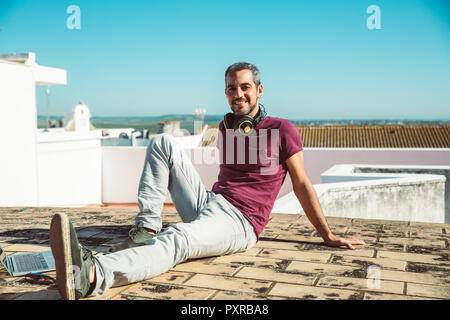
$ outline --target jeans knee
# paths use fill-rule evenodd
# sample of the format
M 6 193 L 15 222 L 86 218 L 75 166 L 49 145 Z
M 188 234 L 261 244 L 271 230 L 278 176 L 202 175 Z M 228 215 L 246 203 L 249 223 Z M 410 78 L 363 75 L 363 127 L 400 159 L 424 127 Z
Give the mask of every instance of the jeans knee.
M 174 250 L 175 260 L 178 264 L 188 259 L 191 251 L 189 238 L 188 234 L 188 230 L 186 230 L 186 223 L 178 223 L 168 227 L 165 232 L 171 237 L 174 246 L 175 252 Z
M 173 136 L 170 134 L 166 133 L 162 133 L 154 136 L 150 139 L 150 141 L 149 145 L 156 144 L 160 146 L 169 143 L 169 144 L 173 142 Z
M 165 151 L 169 150 L 173 142 L 173 136 L 167 133 L 161 133 L 163 134 L 158 134 L 152 137 L 149 142 L 147 149 L 147 153 L 154 150 Z

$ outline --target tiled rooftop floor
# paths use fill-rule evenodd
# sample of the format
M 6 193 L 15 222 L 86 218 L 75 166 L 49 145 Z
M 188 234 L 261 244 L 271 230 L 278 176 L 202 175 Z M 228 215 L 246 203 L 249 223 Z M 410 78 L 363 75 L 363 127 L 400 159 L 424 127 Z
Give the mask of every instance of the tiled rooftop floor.
M 449 225 L 437 224 L 337 218 L 327 218 L 332 230 L 338 235 L 362 238 L 367 244 L 354 250 L 325 247 L 312 226 L 305 216 L 274 214 L 255 247 L 244 253 L 188 261 L 157 277 L 138 283 L 112 289 L 105 294 L 91 299 L 193 299 L 355 299 L 450 299 Z M 109 245 L 125 238 L 137 212 L 135 208 L 0 208 L 0 244 L 8 254 L 22 252 L 49 250 L 49 225 L 54 212 L 63 211 L 68 215 L 76 228 L 81 242 L 97 252 L 105 252 Z M 10 277 L 4 268 L 0 266 L 0 299 L 59 299 L 59 294 L 55 286 L 49 282 L 32 282 L 22 277 Z M 162 217 L 166 226 L 180 221 L 175 210 L 165 210 Z M 379 275 L 380 281 L 370 278 Z M 53 277 L 56 272 L 49 272 Z

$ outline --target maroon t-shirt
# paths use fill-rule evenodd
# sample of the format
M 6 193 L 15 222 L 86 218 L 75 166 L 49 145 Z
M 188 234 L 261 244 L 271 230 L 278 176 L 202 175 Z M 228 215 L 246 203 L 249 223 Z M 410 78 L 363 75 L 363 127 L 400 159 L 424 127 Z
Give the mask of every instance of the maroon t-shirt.
M 219 125 L 218 146 L 220 153 L 220 170 L 217 181 L 212 188 L 213 193 L 220 194 L 239 210 L 252 225 L 258 237 L 269 220 L 269 216 L 281 187 L 285 179 L 287 171 L 286 160 L 296 153 L 302 150 L 302 141 L 299 131 L 289 120 L 266 116 L 250 135 L 244 136 L 231 130 L 226 130 L 222 121 Z

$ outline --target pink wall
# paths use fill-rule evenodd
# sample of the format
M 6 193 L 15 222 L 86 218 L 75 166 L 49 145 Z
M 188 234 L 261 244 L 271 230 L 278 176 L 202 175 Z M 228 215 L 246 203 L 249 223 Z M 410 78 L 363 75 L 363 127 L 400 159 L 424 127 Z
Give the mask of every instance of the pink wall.
M 450 165 L 450 149 L 304 149 L 305 168 L 309 177 L 313 184 L 317 184 L 321 183 L 320 174 L 334 165 L 339 164 L 353 164 L 392 165 Z

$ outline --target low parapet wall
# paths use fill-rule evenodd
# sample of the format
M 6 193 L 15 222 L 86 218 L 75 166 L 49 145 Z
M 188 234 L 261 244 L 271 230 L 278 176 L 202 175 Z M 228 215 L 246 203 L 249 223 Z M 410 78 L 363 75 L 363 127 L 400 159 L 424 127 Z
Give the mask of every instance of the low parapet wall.
M 450 167 L 442 166 L 374 166 L 350 164 L 348 165 L 337 165 L 324 172 L 321 176 L 324 183 L 315 186 L 324 214 L 329 216 L 355 218 L 378 219 L 445 223 L 449 223 L 449 215 L 445 208 L 446 199 L 445 192 L 446 176 L 450 170 Z M 277 200 L 272 212 L 304 213 L 293 192 Z M 444 175 L 430 174 L 431 173 L 445 173 Z

